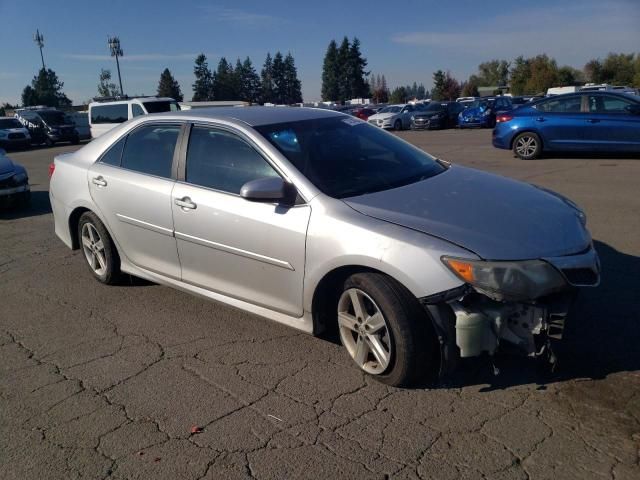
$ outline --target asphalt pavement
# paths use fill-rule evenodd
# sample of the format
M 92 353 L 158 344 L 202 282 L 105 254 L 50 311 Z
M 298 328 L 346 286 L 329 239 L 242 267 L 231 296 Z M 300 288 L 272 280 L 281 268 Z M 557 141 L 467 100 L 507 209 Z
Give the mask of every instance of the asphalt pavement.
M 158 285 L 134 279 L 118 287 L 103 286 L 92 278 L 79 252 L 69 251 L 55 235 L 48 197 L 47 167 L 55 154 L 79 148 L 67 146 L 9 153 L 29 170 L 33 193 L 33 208 L 22 212 L 0 212 L 0 479 L 219 479 L 349 478 L 396 479 L 639 479 L 640 466 L 640 158 L 561 156 L 526 162 L 515 159 L 510 152 L 491 148 L 489 130 L 449 131 L 402 132 L 398 135 L 443 159 L 530 182 L 563 193 L 583 207 L 603 265 L 602 285 L 582 292 L 566 330 L 556 371 L 548 374 L 531 361 L 505 356 L 496 359 L 501 375 L 493 376 L 487 362 L 467 362 L 449 383 L 435 388 L 397 389 L 384 386 L 357 371 L 339 346 L 247 314 Z

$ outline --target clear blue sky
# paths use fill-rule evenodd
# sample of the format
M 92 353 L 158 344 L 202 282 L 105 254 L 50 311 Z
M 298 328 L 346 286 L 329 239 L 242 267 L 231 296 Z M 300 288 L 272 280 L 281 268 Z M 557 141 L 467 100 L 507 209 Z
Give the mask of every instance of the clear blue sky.
M 121 64 L 125 94 L 154 94 L 162 70 L 167 66 L 179 82 L 185 96 L 190 99 L 193 80 L 193 59 L 203 51 L 214 69 L 221 55 L 233 60 L 249 55 L 259 72 L 267 52 L 291 51 L 295 58 L 305 100 L 319 100 L 323 54 L 330 39 L 357 36 L 373 73 L 384 73 L 391 87 L 417 81 L 430 88 L 433 70 L 449 69 L 457 78 L 464 79 L 484 60 L 546 53 L 564 64 L 580 67 L 591 58 L 604 56 L 611 51 L 632 53 L 640 50 L 640 0 L 538 0 L 534 2 L 517 0 L 405 0 L 400 2 L 375 0 L 269 1 L 232 1 L 212 2 L 188 0 L 170 1 L 73 0 L 39 1 L 0 0 L 0 101 L 18 102 L 22 91 L 40 67 L 40 56 L 31 36 L 38 27 L 45 37 L 44 60 L 65 84 L 64 91 L 77 104 L 95 96 L 100 68 L 111 69 L 115 78 L 115 61 L 108 56 L 107 35 L 119 34 L 125 55 Z

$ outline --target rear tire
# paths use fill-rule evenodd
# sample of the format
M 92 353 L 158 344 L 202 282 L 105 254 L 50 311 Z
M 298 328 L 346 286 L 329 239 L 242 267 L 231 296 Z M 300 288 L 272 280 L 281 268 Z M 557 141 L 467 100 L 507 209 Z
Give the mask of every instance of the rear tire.
M 88 266 L 91 272 L 96 279 L 102 283 L 112 285 L 118 283 L 121 277 L 120 266 L 120 260 L 115 246 L 110 236 L 105 227 L 98 217 L 92 212 L 84 212 L 79 220 L 78 227 L 78 237 L 81 250 Z
M 540 138 L 536 133 L 530 132 L 525 132 L 516 136 L 513 142 L 513 151 L 516 156 L 523 160 L 530 160 L 539 158 L 542 152 L 542 144 Z
M 351 276 L 345 281 L 337 303 L 338 327 L 341 341 L 350 356 L 357 366 L 380 382 L 393 386 L 407 386 L 426 381 L 430 382 L 436 379 L 439 368 L 439 345 L 429 318 L 412 294 L 392 278 L 380 273 L 359 273 Z

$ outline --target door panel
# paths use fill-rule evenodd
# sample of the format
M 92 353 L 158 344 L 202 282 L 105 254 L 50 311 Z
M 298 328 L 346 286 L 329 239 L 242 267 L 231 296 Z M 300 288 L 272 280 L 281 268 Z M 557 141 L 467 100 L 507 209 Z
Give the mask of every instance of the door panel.
M 632 101 L 608 95 L 589 95 L 588 106 L 590 111 L 586 115 L 586 138 L 594 150 L 607 151 L 640 152 L 640 115 L 634 115 L 626 111 L 625 107 Z
M 176 242 L 173 236 L 173 224 L 171 204 L 171 193 L 175 182 L 170 179 L 153 177 L 100 163 L 96 163 L 89 171 L 89 183 L 91 195 L 122 251 L 131 262 L 140 267 L 175 278 L 180 278 L 180 267 L 177 255 Z M 94 180 L 105 182 L 106 186 L 95 185 Z
M 304 276 L 306 234 L 311 208 L 305 205 L 287 208 L 271 204 L 250 202 L 238 196 L 178 182 L 173 191 L 173 206 L 176 239 L 181 264 L 183 281 L 217 292 L 292 315 L 302 315 L 302 292 Z M 183 201 L 187 198 L 195 208 L 185 208 L 176 204 L 174 200 Z
M 572 97 L 552 98 L 537 105 L 538 112 L 533 115 L 533 123 L 541 135 L 545 148 L 556 150 L 578 150 L 588 148 L 585 142 L 587 125 L 585 113 L 582 113 L 582 97 L 577 95 Z
M 91 195 L 108 227 L 124 255 L 136 266 L 175 278 L 180 278 L 180 267 L 173 230 L 171 195 L 175 182 L 172 175 L 176 146 L 181 124 L 149 123 L 140 126 L 112 145 L 88 171 L 88 181 Z

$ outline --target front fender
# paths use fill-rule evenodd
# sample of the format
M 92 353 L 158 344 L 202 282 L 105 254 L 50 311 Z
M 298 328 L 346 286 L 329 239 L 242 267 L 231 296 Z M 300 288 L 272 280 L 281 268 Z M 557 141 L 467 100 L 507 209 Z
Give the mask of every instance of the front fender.
M 309 225 L 307 240 L 307 255 L 303 299 L 304 310 L 311 311 L 314 292 L 323 278 L 332 271 L 342 267 L 363 267 L 373 269 L 389 275 L 402 284 L 417 298 L 430 295 L 461 286 L 462 282 L 445 267 L 440 258 L 444 255 L 472 258 L 478 258 L 472 252 L 438 238 L 364 215 L 352 209 L 341 201 L 331 200 L 331 207 L 326 209 L 324 205 L 314 205 Z

